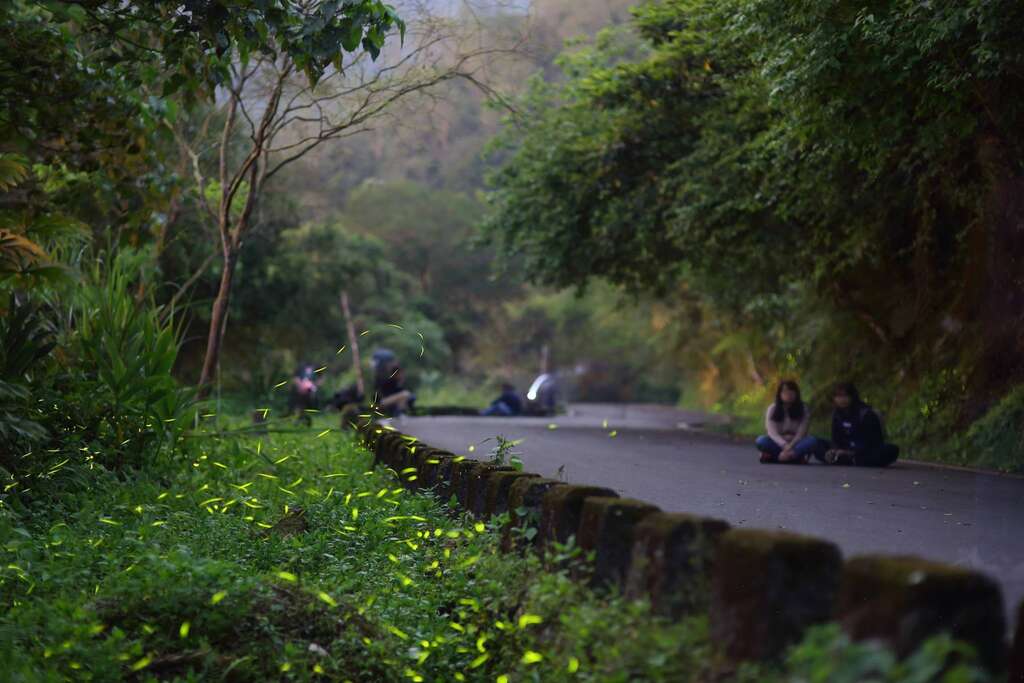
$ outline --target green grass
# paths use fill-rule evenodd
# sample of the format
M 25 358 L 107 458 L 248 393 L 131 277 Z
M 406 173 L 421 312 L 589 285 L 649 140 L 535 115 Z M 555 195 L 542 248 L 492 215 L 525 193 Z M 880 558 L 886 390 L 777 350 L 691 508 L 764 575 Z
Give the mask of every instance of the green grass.
M 696 667 L 707 647 L 703 618 L 677 625 L 651 618 L 645 605 L 596 595 L 561 574 L 545 572 L 537 558 L 499 555 L 493 528 L 457 515 L 432 497 L 407 493 L 388 472 L 370 471 L 371 457 L 335 430 L 317 438 L 328 427 L 324 417 L 309 430 L 260 436 L 192 439 L 179 462 L 124 478 L 93 471 L 90 488 L 76 487 L 60 473 L 5 505 L 0 524 L 3 551 L 0 584 L 0 654 L 11 680 L 115 680 L 127 676 L 195 680 L 307 680 L 320 676 L 355 681 L 424 680 L 578 680 L 678 680 L 684 667 Z M 300 507 L 309 529 L 284 538 L 270 529 L 284 517 L 293 520 Z
M 702 681 L 719 665 L 709 641 L 706 614 L 673 623 L 653 616 L 647 603 L 595 592 L 561 572 L 546 571 L 539 557 L 497 553 L 496 527 L 466 518 L 430 496 L 408 493 L 388 471 L 371 471 L 371 456 L 317 415 L 312 428 L 293 430 L 288 422 L 275 425 L 284 431 L 265 435 L 229 436 L 207 431 L 186 440 L 174 460 L 121 476 L 72 462 L 5 493 L 0 511 L 0 657 L 5 681 L 121 680 L 566 681 Z M 837 647 L 857 664 L 879 660 L 878 650 L 844 644 L 834 632 L 806 644 L 790 680 L 825 680 L 811 675 L 835 666 Z M 781 673 L 749 665 L 720 680 L 777 681 Z M 579 568 L 584 565 L 572 547 L 559 550 Z

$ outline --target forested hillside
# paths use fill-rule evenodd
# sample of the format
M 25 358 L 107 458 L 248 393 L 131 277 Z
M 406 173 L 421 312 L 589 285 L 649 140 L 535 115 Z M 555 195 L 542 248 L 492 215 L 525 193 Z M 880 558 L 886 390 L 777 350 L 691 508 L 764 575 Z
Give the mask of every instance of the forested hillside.
M 173 374 L 183 384 L 266 399 L 300 360 L 326 367 L 325 390 L 338 389 L 352 378 L 340 293 L 348 292 L 358 328 L 375 331 L 366 344 L 395 348 L 424 399 L 479 403 L 505 378 L 521 386 L 540 369 L 542 356 L 563 373 L 572 399 L 662 401 L 756 417 L 781 376 L 797 377 L 820 410 L 830 383 L 852 378 L 885 414 L 892 435 L 918 456 L 1019 469 L 1024 399 L 1022 383 L 1022 104 L 1021 5 L 1008 1 L 933 8 L 916 4 L 658 1 L 490 2 L 472 9 L 446 2 L 400 5 L 406 36 L 392 22 L 388 45 L 374 32 L 375 61 L 348 35 L 341 71 L 305 43 L 290 44 L 287 70 L 250 75 L 231 60 L 257 59 L 276 26 L 213 16 L 176 24 L 158 9 L 129 17 L 100 2 L 91 12 L 76 3 L 20 1 L 4 8 L 2 149 L 5 285 L 23 292 L 106 278 L 92 264 L 120 258 L 136 302 L 151 302 L 182 336 Z M 282 98 L 258 146 L 256 116 L 277 82 Z M 317 118 L 287 107 L 318 98 L 334 103 Z
M 590 44 L 560 56 L 561 79 L 535 78 L 500 136 L 501 169 L 493 177 L 487 232 L 540 281 L 556 287 L 583 286 L 598 278 L 637 292 L 654 292 L 685 324 L 677 326 L 683 380 L 700 403 L 759 409 L 778 375 L 796 376 L 821 397 L 831 382 L 848 377 L 862 384 L 870 401 L 887 411 L 892 432 L 922 456 L 943 451 L 960 461 L 1019 468 L 1022 450 L 1024 315 L 1024 203 L 1024 106 L 1017 94 L 1024 85 L 1024 51 L 1020 33 L 1024 7 L 1015 2 L 971 2 L 937 6 L 916 3 L 716 2 L 668 0 L 637 5 L 633 25 L 605 30 Z

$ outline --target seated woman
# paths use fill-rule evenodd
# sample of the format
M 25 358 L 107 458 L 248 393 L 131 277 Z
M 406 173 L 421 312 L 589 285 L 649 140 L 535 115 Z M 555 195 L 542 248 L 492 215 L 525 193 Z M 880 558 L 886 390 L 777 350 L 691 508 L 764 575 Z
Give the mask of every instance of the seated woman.
M 415 394 L 405 387 L 404 373 L 396 357 L 391 359 L 383 361 L 377 364 L 375 379 L 375 388 L 374 397 L 377 409 L 384 414 L 393 417 L 399 416 L 409 411 L 415 400 Z
M 877 412 L 862 400 L 856 387 L 851 383 L 838 383 L 833 392 L 833 403 L 835 407 L 833 414 L 831 444 L 822 457 L 825 463 L 877 467 L 885 467 L 896 461 L 899 455 L 899 447 L 886 443 L 881 419 Z
M 759 437 L 755 443 L 761 454 L 760 463 L 806 463 L 812 454 L 821 452 L 824 446 L 819 439 L 807 435 L 811 411 L 801 399 L 798 384 L 791 380 L 784 380 L 778 386 L 775 402 L 769 406 L 765 416 L 765 426 L 767 434 Z
M 521 414 L 522 410 L 522 402 L 514 386 L 508 383 L 503 383 L 501 395 L 491 403 L 489 407 L 483 410 L 481 414 L 485 416 L 517 416 Z

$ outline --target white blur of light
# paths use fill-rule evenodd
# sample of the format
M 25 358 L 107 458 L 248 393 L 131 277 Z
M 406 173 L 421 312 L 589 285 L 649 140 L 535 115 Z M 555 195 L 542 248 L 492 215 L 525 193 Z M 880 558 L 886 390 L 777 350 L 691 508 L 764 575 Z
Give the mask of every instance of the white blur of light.
M 538 376 L 532 384 L 527 394 L 528 400 L 532 401 L 536 400 L 540 387 L 549 379 L 549 375 L 546 373 Z

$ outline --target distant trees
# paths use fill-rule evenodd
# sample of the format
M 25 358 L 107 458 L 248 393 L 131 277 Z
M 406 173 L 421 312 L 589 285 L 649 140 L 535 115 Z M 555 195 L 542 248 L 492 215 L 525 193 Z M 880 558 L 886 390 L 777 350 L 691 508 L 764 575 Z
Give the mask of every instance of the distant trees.
M 1024 320 L 1024 287 L 1018 268 L 1024 255 L 1023 206 L 1016 199 L 1024 186 L 1024 101 L 1012 94 L 1024 88 L 1024 45 L 1016 28 L 1024 19 L 1024 6 L 1012 1 L 945 4 L 776 2 L 669 0 L 637 6 L 634 32 L 608 31 L 591 45 L 560 57 L 564 79 L 553 84 L 536 80 L 498 141 L 505 162 L 494 176 L 488 231 L 506 250 L 523 258 L 537 279 L 555 285 L 575 285 L 599 276 L 638 290 L 676 292 L 681 283 L 711 305 L 709 311 L 768 340 L 774 366 L 815 372 L 821 380 L 856 369 L 902 392 L 898 377 L 920 379 L 947 363 L 959 378 L 937 392 L 963 392 L 954 385 L 995 396 L 1021 373 L 1019 328 Z

